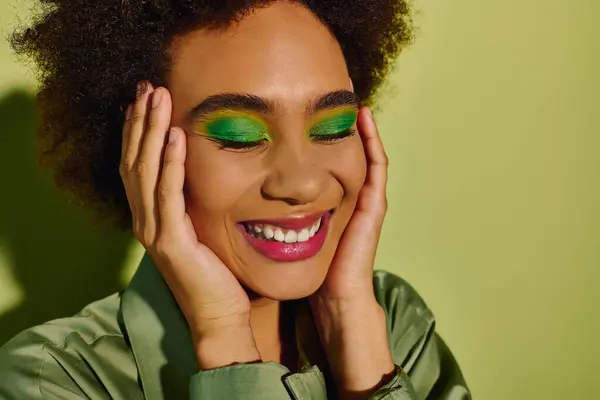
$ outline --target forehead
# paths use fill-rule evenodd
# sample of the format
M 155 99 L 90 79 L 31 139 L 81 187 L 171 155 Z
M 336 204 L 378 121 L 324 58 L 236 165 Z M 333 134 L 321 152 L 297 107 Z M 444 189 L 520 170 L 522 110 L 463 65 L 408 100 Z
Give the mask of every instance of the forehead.
M 277 2 L 268 7 L 256 10 L 239 23 L 224 31 L 214 31 L 198 30 L 176 40 L 172 47 L 174 62 L 168 82 L 175 101 L 182 107 L 192 106 L 203 99 L 214 94 L 246 92 L 289 105 L 295 101 L 303 105 L 309 100 L 325 92 L 349 88 L 350 84 L 344 57 L 337 41 L 325 26 L 308 10 L 300 5 L 284 2 Z

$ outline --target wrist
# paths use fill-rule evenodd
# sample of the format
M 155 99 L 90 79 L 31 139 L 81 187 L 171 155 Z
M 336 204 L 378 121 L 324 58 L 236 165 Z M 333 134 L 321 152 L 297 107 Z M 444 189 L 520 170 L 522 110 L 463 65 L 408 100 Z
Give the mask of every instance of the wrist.
M 373 339 L 375 343 L 384 344 L 387 350 L 387 331 L 386 316 L 384 310 L 375 300 L 356 303 L 323 301 L 315 298 L 311 300 L 311 308 L 313 312 L 315 324 L 324 345 L 346 346 L 355 348 L 358 343 L 370 344 Z
M 311 297 L 319 299 L 324 302 L 343 304 L 356 304 L 376 302 L 374 293 L 373 278 L 371 274 L 359 279 L 354 279 L 355 282 L 345 284 L 331 287 L 326 281 L 322 285 Z
M 352 301 L 326 300 L 321 297 L 311 298 L 311 304 L 318 333 L 324 348 L 340 393 L 347 393 L 345 397 L 352 398 L 351 394 L 357 394 L 359 398 L 365 394 L 374 392 L 396 369 L 390 352 L 387 335 L 386 313 L 373 296 L 361 299 L 357 298 Z
M 309 298 L 310 305 L 316 318 L 321 319 L 329 324 L 353 324 L 357 321 L 364 320 L 378 320 L 385 319 L 385 314 L 383 310 L 372 292 L 362 295 L 357 295 L 350 299 L 344 299 L 328 297 L 318 292 Z
M 261 361 L 261 357 L 255 342 L 252 330 L 249 321 L 247 323 L 237 324 L 220 324 L 209 329 L 205 329 L 192 335 L 197 362 L 199 370 L 207 370 L 242 363 L 249 363 Z

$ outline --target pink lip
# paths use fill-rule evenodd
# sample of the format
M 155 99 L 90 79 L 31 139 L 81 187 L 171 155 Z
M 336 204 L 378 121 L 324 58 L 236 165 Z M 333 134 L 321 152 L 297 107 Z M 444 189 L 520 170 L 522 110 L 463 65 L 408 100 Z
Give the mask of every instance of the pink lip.
M 305 227 L 309 227 L 314 223 L 320 218 L 325 216 L 329 212 L 321 212 L 308 215 L 291 218 L 269 219 L 246 221 L 246 223 L 253 225 L 272 225 L 287 229 L 295 230 L 299 230 Z
M 318 253 L 322 247 L 324 243 L 329 223 L 330 213 L 326 212 L 298 218 L 288 219 L 256 221 L 248 222 L 251 224 L 265 224 L 274 225 L 289 229 L 297 230 L 309 226 L 313 223 L 320 217 L 322 217 L 321 226 L 318 232 L 306 242 L 300 242 L 289 244 L 276 241 L 267 241 L 258 239 L 250 235 L 246 230 L 242 224 L 238 224 L 238 228 L 252 247 L 263 255 L 275 261 L 284 262 L 290 262 L 303 260 L 312 257 Z

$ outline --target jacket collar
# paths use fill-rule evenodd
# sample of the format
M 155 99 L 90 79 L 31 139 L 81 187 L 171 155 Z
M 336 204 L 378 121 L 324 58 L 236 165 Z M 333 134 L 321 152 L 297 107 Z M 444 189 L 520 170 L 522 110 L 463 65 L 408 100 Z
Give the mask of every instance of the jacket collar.
M 167 285 L 149 255 L 145 253 L 136 272 L 121 299 L 121 308 L 126 334 L 133 352 L 145 397 L 150 400 L 168 398 L 189 398 L 189 379 L 197 372 L 197 364 L 190 332 L 186 321 Z M 296 338 L 299 356 L 298 371 L 313 365 L 318 365 L 325 375 L 325 379 L 329 380 L 330 374 L 324 351 L 323 352 L 308 304 L 302 300 L 296 309 L 295 324 Z

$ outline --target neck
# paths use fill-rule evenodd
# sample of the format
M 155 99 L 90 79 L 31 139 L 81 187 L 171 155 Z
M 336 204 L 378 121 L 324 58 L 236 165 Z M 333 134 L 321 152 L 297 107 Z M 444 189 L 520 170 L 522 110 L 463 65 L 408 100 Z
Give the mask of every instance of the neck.
M 293 302 L 284 302 L 263 298 L 254 298 L 251 303 L 251 311 L 250 322 L 258 349 L 261 355 L 262 361 L 272 361 L 280 363 L 284 365 L 293 371 L 296 367 L 296 346 L 295 339 L 294 306 Z

